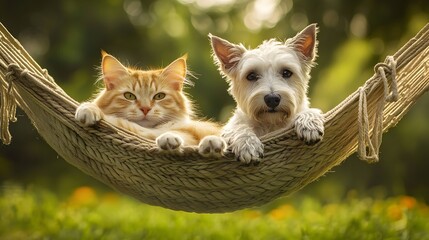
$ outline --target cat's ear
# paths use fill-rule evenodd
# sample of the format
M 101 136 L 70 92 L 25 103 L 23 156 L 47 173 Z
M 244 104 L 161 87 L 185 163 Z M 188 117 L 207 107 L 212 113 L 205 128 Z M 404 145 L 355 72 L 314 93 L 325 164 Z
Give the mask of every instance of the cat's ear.
M 227 73 L 231 71 L 238 63 L 241 59 L 243 54 L 246 50 L 242 45 L 233 44 L 228 41 L 216 36 L 209 34 L 209 37 L 211 41 L 211 45 L 213 50 L 213 58 L 217 65 L 219 65 L 220 69 Z
M 171 63 L 165 68 L 163 69 L 162 74 L 164 79 L 168 81 L 175 90 L 180 91 L 182 90 L 184 82 L 186 81 L 187 69 L 186 61 L 187 57 L 186 53 L 185 55 L 175 60 Z
M 316 24 L 312 24 L 308 26 L 294 37 L 293 38 L 286 41 L 286 44 L 291 46 L 295 50 L 299 53 L 301 53 L 301 55 L 305 61 L 310 62 L 314 61 L 317 55 L 317 43 L 318 43 L 316 38 L 317 36 L 318 29 Z
M 122 78 L 129 75 L 127 68 L 122 65 L 116 58 L 109 54 L 104 51 L 101 52 L 102 56 L 102 62 L 101 64 L 102 76 L 105 86 L 107 90 L 111 90 L 115 88 L 120 82 Z

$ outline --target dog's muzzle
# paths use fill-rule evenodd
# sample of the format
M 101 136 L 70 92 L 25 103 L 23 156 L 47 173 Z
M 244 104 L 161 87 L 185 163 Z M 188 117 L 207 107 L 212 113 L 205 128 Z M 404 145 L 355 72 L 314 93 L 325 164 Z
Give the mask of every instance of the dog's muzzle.
M 269 112 L 276 112 L 275 108 L 279 105 L 281 100 L 281 96 L 279 94 L 271 93 L 264 96 L 265 105 L 266 104 L 269 108 Z

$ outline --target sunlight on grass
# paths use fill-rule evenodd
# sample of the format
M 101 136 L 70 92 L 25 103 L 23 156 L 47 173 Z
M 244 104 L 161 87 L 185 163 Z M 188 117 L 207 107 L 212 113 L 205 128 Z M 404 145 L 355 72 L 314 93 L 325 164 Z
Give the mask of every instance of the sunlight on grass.
M 180 212 L 145 205 L 115 193 L 99 193 L 94 189 L 85 186 L 75 189 L 67 199 L 60 199 L 50 192 L 43 189 L 25 188 L 12 184 L 1 185 L 0 206 L 0 239 L 388 239 L 429 239 L 429 207 L 410 196 L 402 196 L 386 199 L 360 198 L 354 197 L 348 198 L 342 202 L 322 204 L 319 200 L 305 196 L 296 203 L 284 201 L 277 206 L 268 206 L 223 214 L 200 214 Z

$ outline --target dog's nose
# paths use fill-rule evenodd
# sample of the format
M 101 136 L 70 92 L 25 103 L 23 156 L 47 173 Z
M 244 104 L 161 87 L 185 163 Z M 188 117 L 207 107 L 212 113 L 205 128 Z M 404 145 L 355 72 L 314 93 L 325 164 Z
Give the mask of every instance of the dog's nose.
M 266 104 L 269 108 L 273 109 L 278 106 L 281 100 L 281 96 L 278 94 L 271 93 L 264 96 L 264 100 Z

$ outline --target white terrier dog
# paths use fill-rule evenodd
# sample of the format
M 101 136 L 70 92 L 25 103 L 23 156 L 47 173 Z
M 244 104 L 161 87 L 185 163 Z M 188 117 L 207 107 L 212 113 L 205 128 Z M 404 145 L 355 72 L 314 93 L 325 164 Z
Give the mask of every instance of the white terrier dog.
M 284 42 L 280 42 L 273 39 L 265 41 L 255 49 L 246 49 L 242 44 L 237 45 L 215 36 L 209 34 L 214 54 L 214 59 L 218 66 L 220 71 L 227 79 L 230 85 L 229 92 L 238 104 L 233 116 L 224 127 L 222 136 L 226 139 L 231 150 L 239 161 L 246 163 L 259 163 L 263 156 L 263 145 L 258 137 L 281 128 L 288 128 L 293 126 L 299 138 L 309 145 L 315 144 L 322 139 L 324 131 L 324 119 L 322 113 L 319 109 L 309 108 L 309 101 L 307 95 L 307 91 L 311 67 L 315 64 L 314 60 L 317 54 L 317 42 L 316 38 L 317 30 L 316 24 L 311 24 L 293 38 L 288 39 Z

